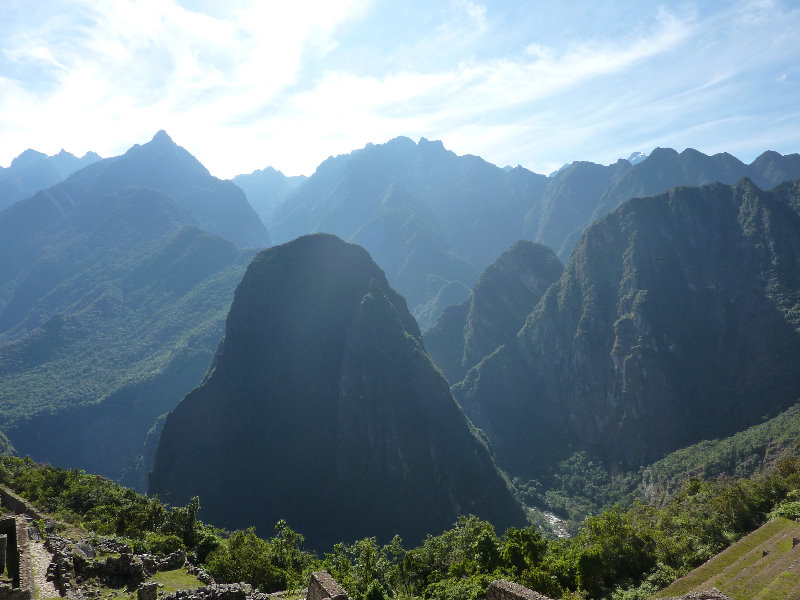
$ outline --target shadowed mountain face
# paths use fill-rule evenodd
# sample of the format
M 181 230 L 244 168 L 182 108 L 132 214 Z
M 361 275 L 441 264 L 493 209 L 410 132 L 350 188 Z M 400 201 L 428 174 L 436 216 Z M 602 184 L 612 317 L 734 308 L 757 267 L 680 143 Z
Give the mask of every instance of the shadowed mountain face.
M 73 173 L 101 159 L 96 153 L 90 152 L 79 158 L 63 150 L 52 157 L 30 149 L 24 152 L 14 159 L 8 168 L 0 168 L 0 212 L 17 201 L 28 197 L 39 191 L 50 187 L 63 180 Z
M 460 305 L 450 307 L 442 313 L 435 326 L 426 332 L 424 338 L 426 347 L 434 360 L 452 384 L 462 380 L 468 370 L 505 343 L 511 340 L 524 324 L 527 316 L 535 307 L 549 286 L 559 278 L 563 271 L 563 266 L 550 248 L 531 242 L 521 241 L 516 243 L 482 273 L 469 298 Z
M 714 184 L 698 188 L 678 188 L 657 197 L 630 200 L 589 228 L 576 247 L 561 279 L 550 288 L 517 337 L 470 371 L 454 391 L 468 415 L 491 439 L 499 464 L 514 474 L 537 477 L 552 463 L 583 449 L 601 457 L 615 470 L 645 464 L 676 448 L 744 429 L 796 402 L 800 374 L 795 367 L 800 357 L 800 217 L 791 207 L 796 201 L 798 182 L 784 184 L 772 192 L 762 192 L 746 179 L 733 186 Z
M 193 195 L 176 182 L 213 180 L 193 158 L 159 134 L 155 140 L 124 156 L 95 163 L 56 186 L 14 204 L 0 214 L 0 420 L 0 425 L 21 453 L 59 465 L 84 468 L 141 487 L 141 473 L 133 472 L 147 433 L 157 417 L 171 409 L 201 378 L 221 334 L 233 291 L 254 252 L 238 250 L 234 244 L 197 227 L 198 219 L 172 196 L 155 188 L 169 188 L 176 196 Z M 167 162 L 169 153 L 178 156 L 169 176 L 151 168 L 156 163 Z
M 319 548 L 369 535 L 387 540 L 396 533 L 412 543 L 449 525 L 459 514 L 474 513 L 504 527 L 524 519 L 488 452 L 453 399 L 447 385 L 423 349 L 419 330 L 402 297 L 390 288 L 383 273 L 363 249 L 332 236 L 316 234 L 257 254 L 238 288 L 226 323 L 226 332 L 202 385 L 186 396 L 165 421 L 149 489 L 172 504 L 199 495 L 204 518 L 230 528 L 253 524 L 267 532 L 280 517 L 304 533 L 311 546 Z

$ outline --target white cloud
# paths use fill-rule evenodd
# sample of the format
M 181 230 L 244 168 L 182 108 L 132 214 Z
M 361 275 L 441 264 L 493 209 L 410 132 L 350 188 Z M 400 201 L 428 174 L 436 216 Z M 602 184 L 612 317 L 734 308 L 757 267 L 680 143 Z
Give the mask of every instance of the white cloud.
M 519 163 L 539 171 L 577 159 L 610 161 L 633 150 L 651 150 L 641 145 L 692 136 L 719 136 L 736 112 L 772 110 L 762 97 L 779 89 L 783 105 L 792 105 L 799 52 L 795 41 L 800 12 L 780 2 L 740 2 L 708 9 L 705 4 L 671 5 L 670 10 L 611 2 L 605 9 L 618 11 L 626 26 L 611 30 L 582 16 L 583 7 L 573 8 L 573 35 L 544 31 L 537 14 L 514 13 L 514 43 L 507 43 L 497 6 L 468 0 L 444 0 L 425 9 L 418 22 L 398 31 L 378 31 L 376 35 L 395 33 L 394 44 L 372 44 L 369 57 L 346 51 L 352 31 L 374 39 L 368 18 L 383 7 L 363 0 L 279 3 L 238 0 L 223 4 L 167 0 L 42 0 L 44 18 L 28 18 L 24 26 L 0 35 L 0 165 L 28 146 L 52 153 L 63 147 L 78 154 L 91 149 L 110 156 L 164 128 L 217 174 L 225 177 L 271 164 L 289 174 L 308 173 L 325 157 L 400 135 L 441 139 L 456 152 L 479 154 L 497 164 Z M 214 11 L 199 12 L 205 3 Z

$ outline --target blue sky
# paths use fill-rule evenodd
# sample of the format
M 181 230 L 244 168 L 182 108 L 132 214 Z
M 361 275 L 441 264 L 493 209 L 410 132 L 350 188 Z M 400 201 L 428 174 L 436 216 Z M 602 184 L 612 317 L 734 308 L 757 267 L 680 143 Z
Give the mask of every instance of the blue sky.
M 79 155 L 91 149 L 105 156 L 117 155 L 163 128 L 221 178 L 272 165 L 288 175 L 311 174 L 323 159 L 398 136 L 437 138 L 457 154 L 476 154 L 500 166 L 518 164 L 545 174 L 574 159 L 605 163 L 659 146 L 692 147 L 707 153 L 728 151 L 748 163 L 767 148 L 786 154 L 800 151 L 800 3 L 793 0 L 665 2 L 598 0 L 547 2 L 455 0 L 427 1 L 328 0 L 304 2 L 175 0 L 0 0 L 0 166 L 29 147 L 51 154 L 63 148 Z

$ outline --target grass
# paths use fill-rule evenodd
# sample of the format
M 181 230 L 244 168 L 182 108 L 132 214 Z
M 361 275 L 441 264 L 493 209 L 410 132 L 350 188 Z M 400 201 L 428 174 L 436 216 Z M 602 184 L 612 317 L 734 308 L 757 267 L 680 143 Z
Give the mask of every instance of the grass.
M 159 591 L 170 593 L 180 590 L 187 589 L 192 589 L 204 586 L 202 582 L 193 575 L 189 574 L 183 567 L 172 571 L 162 571 L 155 574 L 151 580 L 163 585 L 163 588 L 159 587 Z
M 658 593 L 654 598 L 663 598 L 716 587 L 736 600 L 763 600 L 800 598 L 800 545 L 793 547 L 792 538 L 800 538 L 800 523 L 778 517 L 766 524 Z
M 160 594 L 167 594 L 186 589 L 195 589 L 205 585 L 195 577 L 182 568 L 169 571 L 157 572 L 150 580 L 160 584 L 158 590 Z M 97 579 L 83 582 L 80 587 L 90 594 L 94 591 L 100 593 L 94 598 L 98 600 L 136 600 L 137 596 L 136 590 L 129 591 L 125 588 L 114 588 L 105 586 Z

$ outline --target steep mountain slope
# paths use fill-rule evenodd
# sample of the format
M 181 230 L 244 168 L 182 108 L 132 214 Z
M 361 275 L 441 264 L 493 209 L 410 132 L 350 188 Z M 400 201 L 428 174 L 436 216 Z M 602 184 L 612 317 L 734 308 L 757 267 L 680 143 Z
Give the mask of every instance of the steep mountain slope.
M 17 201 L 28 197 L 41 190 L 49 188 L 78 170 L 100 160 L 100 156 L 93 152 L 86 153 L 83 157 L 79 158 L 63 150 L 52 157 L 30 149 L 24 152 L 14 159 L 8 168 L 0 168 L 0 211 Z
M 146 186 L 149 167 L 169 149 L 152 143 L 137 148 L 132 165 L 127 155 L 92 164 L 58 185 L 18 202 L 0 214 L 0 398 L 0 427 L 20 451 L 50 463 L 81 467 L 141 486 L 140 474 L 132 473 L 148 431 L 158 416 L 168 411 L 201 378 L 218 340 L 234 289 L 254 251 L 239 251 L 232 243 L 196 227 L 197 219 L 172 197 L 154 189 L 168 174 L 155 172 L 153 186 L 132 187 L 134 178 Z M 170 186 L 193 178 L 176 167 Z M 114 172 L 119 173 L 119 188 L 113 188 Z M 202 173 L 190 159 L 188 167 Z
M 800 217 L 785 202 L 783 192 L 762 192 L 746 179 L 733 186 L 714 184 L 698 188 L 678 188 L 657 197 L 630 200 L 589 228 L 580 239 L 560 281 L 549 289 L 516 338 L 477 366 L 454 391 L 468 415 L 489 436 L 500 465 L 517 475 L 533 476 L 581 448 L 601 458 L 616 472 L 655 460 L 667 452 L 699 440 L 734 433 L 796 402 L 800 375 L 794 367 L 800 357 Z
M 226 332 L 202 385 L 186 396 L 165 421 L 149 489 L 172 504 L 199 494 L 203 517 L 228 527 L 242 527 L 252 523 L 265 532 L 281 517 L 305 533 L 308 543 L 318 548 L 372 534 L 386 541 L 397 532 L 410 542 L 448 526 L 459 514 L 476 513 L 502 526 L 523 521 L 522 514 L 483 444 L 449 393 L 447 383 L 436 370 L 422 347 L 420 332 L 402 297 L 390 288 L 383 273 L 362 248 L 319 233 L 258 253 L 237 289 L 226 324 Z
M 513 338 L 550 285 L 561 277 L 563 266 L 550 248 L 532 242 L 518 241 L 482 273 L 469 298 L 460 305 L 450 307 L 442 313 L 435 326 L 424 334 L 425 345 L 434 360 L 452 384 L 462 380 L 468 370 L 503 344 Z
M 175 144 L 164 130 L 160 130 L 148 144 L 134 146 L 116 160 L 103 161 L 103 172 L 97 174 L 92 183 L 95 193 L 105 194 L 127 186 L 148 187 L 162 191 L 191 213 L 203 229 L 228 239 L 240 247 L 264 247 L 271 243 L 265 227 L 249 203 L 243 191 L 230 181 L 220 180 L 212 176 L 204 166 L 185 149 Z
M 282 172 L 269 167 L 246 174 L 237 175 L 232 181 L 244 191 L 250 204 L 258 214 L 264 224 L 268 226 L 272 222 L 273 213 L 293 190 L 308 178 L 304 175 L 287 177 Z
M 560 170 L 551 177 L 540 205 L 536 205 L 525 217 L 524 235 L 557 250 L 563 245 L 565 236 L 575 231 L 582 231 L 587 225 L 605 191 L 632 167 L 631 163 L 621 159 L 616 163 L 606 166 L 584 161 L 577 161 Z M 566 249 L 564 259 L 568 257 L 570 248 Z
M 670 148 L 656 148 L 647 158 L 628 169 L 619 169 L 611 179 L 610 184 L 595 201 L 591 214 L 583 213 L 583 224 L 570 232 L 563 232 L 560 246 L 551 239 L 551 243 L 562 259 L 566 258 L 584 228 L 630 198 L 650 196 L 665 192 L 674 187 L 684 185 L 696 186 L 715 182 L 734 184 L 742 177 L 749 177 L 760 189 L 769 189 L 782 182 L 800 177 L 800 155 L 795 154 L 783 156 L 773 151 L 766 151 L 748 166 L 728 153 L 720 153 L 709 156 L 689 147 L 680 153 Z M 581 219 L 576 216 L 573 223 Z
M 424 327 L 432 324 L 443 306 L 435 297 L 448 287 L 450 300 L 457 289 L 465 298 L 481 270 L 520 236 L 523 217 L 541 197 L 548 178 L 520 168 L 506 171 L 473 156 L 457 156 L 443 147 L 441 143 L 421 139 L 417 145 L 407 138 L 397 138 L 385 144 L 375 145 L 323 162 L 309 180 L 299 186 L 275 213 L 271 232 L 276 241 L 283 242 L 305 233 L 323 231 L 363 244 L 385 270 L 391 284 L 408 298 L 412 311 Z M 392 229 L 388 240 L 383 234 Z M 392 264 L 382 262 L 389 256 Z M 432 253 L 437 258 L 428 263 Z

